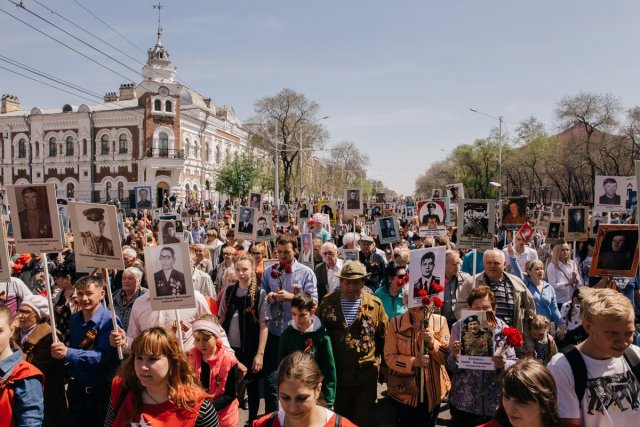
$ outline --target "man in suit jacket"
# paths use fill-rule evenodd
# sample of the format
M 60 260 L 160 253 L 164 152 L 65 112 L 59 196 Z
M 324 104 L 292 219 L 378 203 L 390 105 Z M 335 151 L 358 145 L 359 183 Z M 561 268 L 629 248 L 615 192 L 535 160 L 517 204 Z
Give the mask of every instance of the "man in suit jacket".
M 414 290 L 413 297 L 418 299 L 418 291 L 423 289 L 427 291 L 428 294 L 436 294 L 430 290 L 433 284 L 440 284 L 440 278 L 436 276 L 433 276 L 433 271 L 435 264 L 435 254 L 431 252 L 427 252 L 422 256 L 421 260 L 420 269 L 422 277 L 414 283 Z
M 47 204 L 41 207 L 37 189 L 33 187 L 27 187 L 22 190 L 23 203 L 26 208 L 18 213 L 21 236 L 22 239 L 40 239 L 53 237 L 53 230 Z
M 251 209 L 247 208 L 243 208 L 241 212 L 241 219 L 238 225 L 238 233 L 253 234 L 252 213 Z
M 257 220 L 258 227 L 257 234 L 258 237 L 270 236 L 271 234 L 271 230 L 269 229 L 267 219 L 264 217 L 259 217 Z
M 335 274 L 339 274 L 343 266 L 343 260 L 338 257 L 338 249 L 334 243 L 327 242 L 322 244 L 320 251 L 322 259 L 322 263 L 318 264 L 314 270 L 317 279 L 318 299 L 318 303 L 319 305 L 325 295 L 329 294 L 338 288 L 339 288 L 339 279 Z
M 162 269 L 159 271 L 154 273 L 154 281 L 156 288 L 156 296 L 186 295 L 185 277 L 183 273 L 174 269 L 173 267 L 175 263 L 175 251 L 170 247 L 165 247 L 161 249 L 159 258 Z

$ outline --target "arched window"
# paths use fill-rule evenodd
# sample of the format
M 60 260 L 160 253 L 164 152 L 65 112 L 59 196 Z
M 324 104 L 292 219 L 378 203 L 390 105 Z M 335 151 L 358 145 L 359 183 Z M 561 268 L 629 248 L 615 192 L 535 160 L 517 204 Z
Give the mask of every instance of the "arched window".
M 106 134 L 101 137 L 101 151 L 100 151 L 102 155 L 108 155 L 109 153 L 109 139 L 107 135 Z
M 18 157 L 21 158 L 26 158 L 26 140 L 24 139 L 20 139 L 18 143 Z
M 190 154 L 190 143 L 188 139 L 185 142 L 184 146 L 185 158 L 189 158 Z
M 199 151 L 198 144 L 196 143 L 194 143 L 194 158 L 197 159 L 199 158 Z
M 119 137 L 119 148 L 118 150 L 119 154 L 126 154 L 127 152 L 127 138 L 125 134 L 121 134 Z
M 55 137 L 51 137 L 49 141 L 49 157 L 56 157 L 57 155 L 57 144 L 56 139 Z
M 172 112 L 172 102 L 168 100 L 166 101 L 165 102 L 165 111 L 168 112 Z
M 69 198 L 74 198 L 75 191 L 75 187 L 73 183 L 68 183 L 66 187 L 66 197 Z
M 157 111 L 161 111 L 162 109 L 162 104 L 161 100 L 157 99 L 154 102 L 154 110 Z
M 105 201 L 108 202 L 111 198 L 111 194 L 112 186 L 111 182 L 107 182 L 106 185 L 106 196 Z
M 215 159 L 216 163 L 220 163 L 221 159 L 221 150 L 219 144 L 216 148 Z
M 118 199 L 122 201 L 124 198 L 124 184 L 121 180 L 118 184 Z
M 162 157 L 168 157 L 169 152 L 169 139 L 167 134 L 163 132 L 160 132 L 158 136 L 158 148 L 159 156 Z
M 86 155 L 87 153 L 87 140 L 85 139 L 83 139 L 83 155 Z
M 65 155 L 68 156 L 73 156 L 74 154 L 74 144 L 73 137 L 69 136 L 66 138 L 65 147 Z

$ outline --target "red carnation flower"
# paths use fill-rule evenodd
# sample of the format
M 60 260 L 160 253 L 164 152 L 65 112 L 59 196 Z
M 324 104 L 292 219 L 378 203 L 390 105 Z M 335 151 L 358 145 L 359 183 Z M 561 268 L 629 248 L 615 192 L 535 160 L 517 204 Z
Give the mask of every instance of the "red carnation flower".
M 291 265 L 287 264 L 284 267 L 285 272 L 288 274 L 292 273 L 292 269 Z
M 433 296 L 432 299 L 433 302 L 436 307 L 441 308 L 443 307 L 443 301 L 439 298 L 437 296 Z
M 419 295 L 417 296 L 423 297 L 427 296 L 427 291 L 424 289 L 420 289 L 417 294 Z
M 422 301 L 423 305 L 429 305 L 431 303 L 431 299 L 427 296 L 426 295 L 422 297 Z
M 524 346 L 524 342 L 522 334 L 518 329 L 511 327 L 506 327 L 502 329 L 502 333 L 506 338 L 506 345 L 516 348 Z
M 275 279 L 279 278 L 281 274 L 280 271 L 276 270 L 272 270 L 271 273 L 271 277 Z
M 408 274 L 404 276 L 404 284 L 408 283 L 410 279 L 410 278 Z
M 441 285 L 436 283 L 433 283 L 431 287 L 431 289 L 433 292 L 434 293 L 438 293 L 443 292 L 445 288 Z

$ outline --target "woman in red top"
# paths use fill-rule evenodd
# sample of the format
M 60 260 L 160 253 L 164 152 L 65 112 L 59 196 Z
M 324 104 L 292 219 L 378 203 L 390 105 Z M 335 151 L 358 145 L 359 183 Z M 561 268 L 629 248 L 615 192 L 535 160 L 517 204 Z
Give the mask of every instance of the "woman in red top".
M 345 427 L 356 427 L 353 423 L 330 410 L 317 404 L 322 388 L 322 375 L 320 369 L 311 355 L 300 352 L 296 352 L 289 355 L 282 360 L 277 371 L 277 380 L 280 406 L 281 410 L 264 416 L 253 423 L 253 427 L 280 427 L 284 426 L 291 427 L 332 427 L 338 425 Z
M 121 427 L 133 425 L 151 425 L 155 427 L 171 427 L 175 426 L 196 427 L 219 427 L 217 414 L 205 391 L 199 386 L 197 377 L 175 335 L 162 327 L 153 327 L 146 330 L 133 341 L 131 349 L 132 353 L 124 363 L 119 372 L 113 380 L 110 403 L 104 427 Z
M 557 402 L 557 391 L 554 379 L 549 370 L 538 361 L 534 359 L 523 359 L 510 367 L 501 375 L 502 389 L 502 397 L 497 411 L 493 420 L 478 427 L 560 427 Z

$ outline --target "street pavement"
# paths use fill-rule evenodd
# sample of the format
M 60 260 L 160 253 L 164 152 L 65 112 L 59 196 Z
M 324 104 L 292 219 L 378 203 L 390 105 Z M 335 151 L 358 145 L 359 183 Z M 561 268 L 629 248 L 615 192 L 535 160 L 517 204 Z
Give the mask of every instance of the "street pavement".
M 395 407 L 391 401 L 390 398 L 386 397 L 386 385 L 378 385 L 378 400 L 375 408 L 376 414 L 376 418 L 378 422 L 378 427 L 400 427 L 400 425 L 395 423 Z M 451 427 L 450 420 L 450 414 L 448 408 L 448 404 L 443 404 L 436 425 L 441 426 Z M 239 420 L 238 427 L 243 427 L 248 417 L 248 411 L 240 409 L 239 412 Z M 261 399 L 260 409 L 259 413 L 264 414 L 264 400 Z

